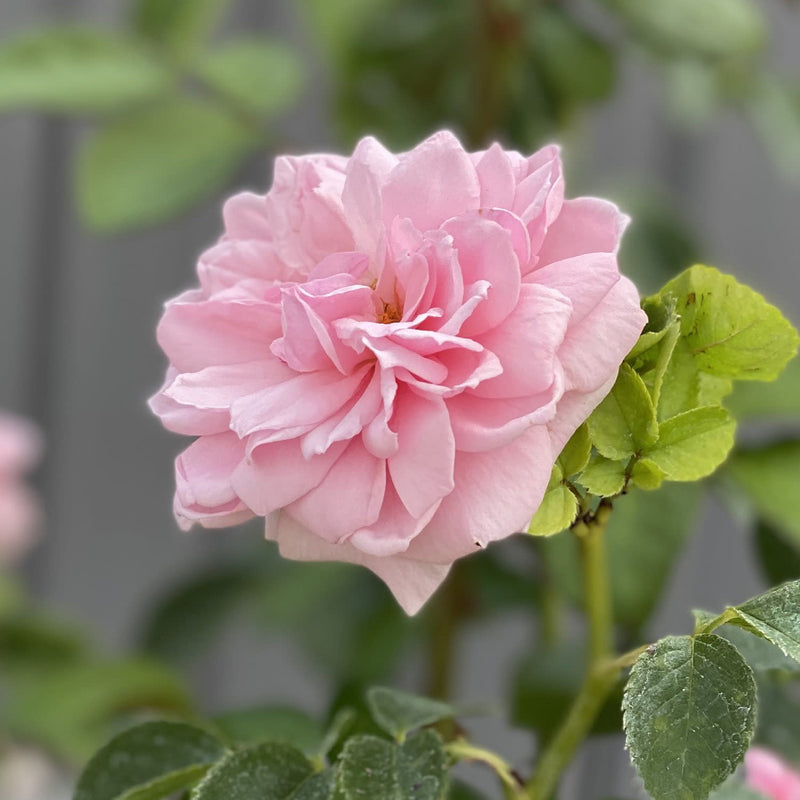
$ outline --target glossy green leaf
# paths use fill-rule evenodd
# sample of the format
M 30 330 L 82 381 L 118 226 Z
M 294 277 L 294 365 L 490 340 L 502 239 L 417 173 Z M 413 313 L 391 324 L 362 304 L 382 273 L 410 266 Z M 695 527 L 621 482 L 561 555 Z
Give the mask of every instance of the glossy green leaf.
M 132 659 L 115 662 L 80 663 L 62 668 L 36 680 L 20 685 L 8 707 L 5 718 L 6 725 L 17 736 L 34 739 L 69 759 L 82 761 L 94 752 L 104 738 L 108 736 L 112 724 L 121 714 L 139 710 L 154 710 L 184 713 L 190 712 L 190 702 L 183 684 L 174 673 L 156 662 L 143 659 Z
M 288 800 L 297 800 L 302 789 L 306 789 L 305 797 L 310 799 L 318 793 L 317 778 L 310 762 L 300 751 L 288 745 L 279 743 L 265 743 L 232 754 L 212 768 L 191 794 L 192 800 Z
M 743 380 L 774 380 L 797 351 L 798 333 L 776 307 L 768 303 L 761 295 L 730 276 L 708 266 L 695 265 L 668 283 L 659 293 L 661 297 L 675 299 L 681 319 L 681 332 L 696 360 L 699 369 L 719 377 Z
M 195 73 L 225 97 L 260 115 L 272 115 L 285 109 L 295 100 L 301 88 L 303 80 L 303 66 L 298 55 L 289 46 L 273 40 L 253 38 L 233 41 L 207 53 L 196 64 Z
M 411 730 L 428 725 L 441 720 L 452 718 L 455 713 L 454 708 L 446 703 L 386 687 L 373 687 L 367 693 L 367 703 L 373 717 L 380 727 L 388 733 L 398 738 L 402 738 Z
M 211 34 L 231 0 L 134 0 L 132 22 L 136 31 L 154 41 L 166 46 L 176 55 L 183 56 L 198 48 Z
M 315 753 L 319 747 L 323 737 L 322 725 L 306 713 L 293 708 L 282 706 L 261 706 L 228 711 L 211 719 L 215 728 L 226 742 L 238 746 L 248 746 L 264 742 L 282 742 L 293 746 L 310 755 Z
M 607 497 L 616 495 L 622 490 L 625 483 L 627 466 L 627 460 L 616 461 L 596 455 L 579 476 L 579 482 L 592 494 L 599 497 Z
M 731 774 L 747 749 L 755 726 L 756 688 L 752 673 L 734 646 L 715 634 L 694 637 L 669 637 L 662 639 L 640 656 L 632 669 L 625 692 L 623 708 L 627 746 L 647 790 L 655 800 L 703 800 Z
M 576 518 L 578 508 L 577 497 L 565 484 L 560 483 L 547 490 L 528 528 L 528 533 L 537 536 L 550 536 L 568 528 Z
M 695 53 L 702 56 L 723 57 L 751 53 L 761 48 L 766 38 L 766 25 L 758 6 L 749 0 L 705 0 L 701 3 L 690 0 L 661 0 L 651 3 L 638 0 L 606 0 L 607 5 L 616 11 L 645 41 L 662 50 L 679 53 Z
M 179 722 L 150 722 L 129 729 L 115 737 L 94 756 L 83 771 L 76 788 L 74 800 L 159 800 L 178 790 L 192 785 L 216 762 L 224 757 L 226 751 L 223 745 L 205 730 Z
M 663 470 L 653 462 L 647 459 L 639 459 L 634 464 L 631 471 L 631 482 L 634 486 L 648 491 L 652 491 L 660 488 L 666 476 Z
M 699 405 L 700 377 L 695 358 L 686 339 L 679 338 L 675 344 L 671 357 L 667 363 L 661 384 L 657 412 L 659 420 L 663 421 L 682 413 L 693 410 Z
M 92 29 L 56 28 L 8 40 L 0 45 L 0 111 L 22 109 L 66 113 L 98 113 L 121 110 L 157 96 L 168 88 L 172 79 L 169 71 L 156 60 L 145 45 L 134 39 Z
M 760 517 L 786 535 L 791 542 L 800 547 L 800 516 L 797 512 L 796 500 L 797 488 L 797 477 L 800 472 L 800 440 L 790 440 L 748 449 L 737 449 L 732 456 L 726 469 L 744 491 Z
M 800 662 L 800 580 L 789 582 L 769 590 L 734 608 L 738 618 L 732 622 L 741 625 L 767 639 L 782 650 L 784 654 Z
M 444 800 L 448 788 L 447 761 L 441 738 L 433 730 L 422 730 L 400 745 L 372 736 L 357 736 L 348 741 L 340 757 L 337 781 L 337 788 L 344 800 L 363 800 L 367 798 L 380 798 L 384 800 Z
M 724 462 L 733 445 L 736 423 L 724 408 L 711 406 L 685 412 L 662 422 L 659 428 L 658 441 L 646 451 L 646 458 L 662 470 L 668 480 L 681 481 L 695 481 L 707 476 Z
M 572 436 L 564 447 L 556 462 L 559 466 L 562 476 L 569 478 L 578 473 L 585 467 L 589 460 L 591 451 L 591 442 L 586 424 L 581 425 Z
M 653 444 L 658 436 L 658 426 L 652 400 L 640 376 L 627 364 L 622 364 L 617 380 L 611 391 L 595 410 L 587 421 L 589 433 L 592 442 L 601 455 L 613 460 L 619 460 L 633 455 Z
M 81 209 L 87 223 L 99 231 L 109 232 L 152 224 L 185 210 L 223 188 L 248 155 L 260 143 L 251 130 L 219 107 L 196 100 L 176 99 L 170 103 L 154 107 L 117 119 L 97 132 L 86 144 L 78 160 L 77 188 Z

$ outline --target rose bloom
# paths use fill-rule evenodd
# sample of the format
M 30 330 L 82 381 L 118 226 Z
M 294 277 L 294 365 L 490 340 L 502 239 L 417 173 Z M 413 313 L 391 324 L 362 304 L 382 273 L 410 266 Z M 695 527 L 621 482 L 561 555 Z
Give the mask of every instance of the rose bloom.
M 773 753 L 765 749 L 757 747 L 751 747 L 745 755 L 745 781 L 748 786 L 770 800 L 800 800 L 800 773 L 790 767 Z
M 329 155 L 277 158 L 273 186 L 265 197 L 244 192 L 225 203 L 223 238 L 199 259 L 199 286 L 168 303 L 157 336 L 171 363 L 164 386 L 150 403 L 169 430 L 198 437 L 177 459 L 174 511 L 181 525 L 226 526 L 257 516 L 267 517 L 267 535 L 291 559 L 348 561 L 369 567 L 387 583 L 407 612 L 414 613 L 444 579 L 453 561 L 524 528 L 541 502 L 555 460 L 566 441 L 612 387 L 620 364 L 646 322 L 634 285 L 619 274 L 616 253 L 627 219 L 609 202 L 592 198 L 565 200 L 559 151 L 551 145 L 528 157 L 495 146 L 468 154 L 450 132 L 439 132 L 406 154 L 394 155 L 373 138 L 362 139 L 351 158 Z
M 37 430 L 27 421 L 5 413 L 0 413 L 0 564 L 14 561 L 32 544 L 40 517 L 38 504 L 33 494 L 23 482 L 24 474 L 30 470 L 38 460 L 40 448 L 40 438 Z

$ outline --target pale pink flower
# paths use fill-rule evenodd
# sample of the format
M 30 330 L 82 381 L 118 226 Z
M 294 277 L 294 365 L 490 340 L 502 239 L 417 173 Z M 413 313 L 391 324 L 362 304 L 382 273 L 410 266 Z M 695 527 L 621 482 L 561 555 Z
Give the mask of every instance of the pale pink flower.
M 377 572 L 409 613 L 415 612 L 442 581 L 453 561 L 522 529 L 540 504 L 553 464 L 565 442 L 611 388 L 621 362 L 646 322 L 634 285 L 619 274 L 615 252 L 627 220 L 610 202 L 591 198 L 565 200 L 558 148 L 549 146 L 527 158 L 494 145 L 484 152 L 467 153 L 451 133 L 439 132 L 406 154 L 394 155 L 373 138 L 362 139 L 351 158 L 326 155 L 278 158 L 272 190 L 264 197 L 243 193 L 226 202 L 224 236 L 198 263 L 200 286 L 168 303 L 157 336 L 171 363 L 163 390 L 150 402 L 168 429 L 200 437 L 177 458 L 175 512 L 182 525 L 227 526 L 254 516 L 270 516 L 266 533 L 289 559 L 350 561 Z
M 770 800 L 800 800 L 800 773 L 789 766 L 773 753 L 768 750 L 758 747 L 751 747 L 745 755 L 745 781 L 748 786 Z
M 28 421 L 0 412 L 0 563 L 7 563 L 19 557 L 33 542 L 40 516 L 38 504 L 32 492 L 23 482 L 24 475 L 34 466 L 39 457 L 40 438 L 36 429 Z

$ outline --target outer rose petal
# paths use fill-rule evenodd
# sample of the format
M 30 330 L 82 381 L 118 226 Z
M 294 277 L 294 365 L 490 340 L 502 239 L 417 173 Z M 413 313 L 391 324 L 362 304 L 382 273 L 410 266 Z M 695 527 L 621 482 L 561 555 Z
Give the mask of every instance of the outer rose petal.
M 387 585 L 405 612 L 410 615 L 416 614 L 445 579 L 450 569 L 450 564 L 438 564 L 401 556 L 379 557 L 368 555 L 349 544 L 334 545 L 324 541 L 304 527 L 286 513 L 281 513 L 276 522 L 268 523 L 266 531 L 267 538 L 277 541 L 281 554 L 286 558 L 303 561 L 342 561 L 365 566 L 378 575 Z
M 445 498 L 428 526 L 410 545 L 407 556 L 447 564 L 486 546 L 490 542 L 524 529 L 538 507 L 546 489 L 555 457 L 551 450 L 550 436 L 545 426 L 535 425 L 507 446 L 483 453 L 458 453 L 455 469 L 455 490 Z
M 228 432 L 201 437 L 177 457 L 175 465 L 176 477 L 176 492 L 174 502 L 174 510 L 180 524 L 186 530 L 196 521 L 205 527 L 223 527 L 238 524 L 254 516 L 253 512 L 236 496 L 231 484 L 231 476 L 244 457 L 244 445 L 233 433 Z

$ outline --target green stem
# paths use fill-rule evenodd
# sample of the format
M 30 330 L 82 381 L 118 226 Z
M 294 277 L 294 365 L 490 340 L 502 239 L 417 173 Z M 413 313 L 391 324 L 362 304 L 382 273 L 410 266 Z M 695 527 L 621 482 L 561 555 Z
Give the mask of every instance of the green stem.
M 463 760 L 483 763 L 494 771 L 502 783 L 507 797 L 513 800 L 524 799 L 525 795 L 521 793 L 523 789 L 520 781 L 516 776 L 509 764 L 498 755 L 488 750 L 475 746 L 464 740 L 457 740 L 446 745 L 446 750 L 451 757 L 459 761 Z
M 589 631 L 589 661 L 585 679 L 563 723 L 540 757 L 534 775 L 526 785 L 522 796 L 531 800 L 549 800 L 556 788 L 563 772 L 590 730 L 604 702 L 618 681 L 621 668 L 613 656 L 613 618 L 604 541 L 604 535 L 611 511 L 610 503 L 602 501 L 595 514 L 575 525 L 573 529 L 580 539 L 585 589 L 585 600 Z
M 604 536 L 612 508 L 608 501 L 602 501 L 591 521 L 575 528 L 579 537 L 585 586 L 585 602 L 589 628 L 589 643 L 590 667 L 608 657 L 613 651 L 613 616 Z

